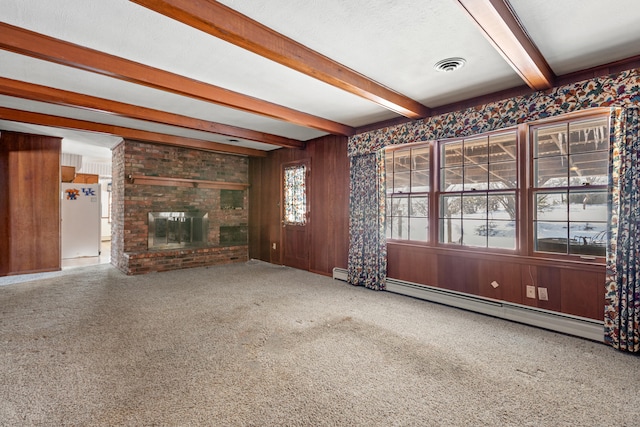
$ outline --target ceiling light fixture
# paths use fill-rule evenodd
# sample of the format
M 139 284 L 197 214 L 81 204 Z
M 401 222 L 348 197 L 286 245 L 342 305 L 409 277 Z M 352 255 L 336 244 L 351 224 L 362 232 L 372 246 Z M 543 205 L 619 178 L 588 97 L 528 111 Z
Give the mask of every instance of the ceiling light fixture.
M 464 58 L 455 57 L 453 58 L 449 58 L 439 61 L 434 65 L 434 69 L 441 72 L 451 72 L 459 69 L 465 65 L 466 61 Z

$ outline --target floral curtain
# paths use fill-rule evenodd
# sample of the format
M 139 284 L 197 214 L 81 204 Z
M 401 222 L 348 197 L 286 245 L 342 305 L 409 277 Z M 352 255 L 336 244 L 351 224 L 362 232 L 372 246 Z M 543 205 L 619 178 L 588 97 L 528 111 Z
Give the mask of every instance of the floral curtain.
M 348 282 L 354 285 L 360 285 L 377 290 L 382 290 L 385 286 L 387 259 L 385 232 L 385 198 L 384 159 L 383 150 L 369 154 L 351 157 L 350 162 L 350 205 L 349 238 Z
M 612 119 L 611 145 L 609 178 L 610 236 L 607 252 L 607 268 L 605 306 L 605 342 L 620 350 L 631 352 L 640 352 L 640 130 L 638 108 L 630 108 L 625 110 L 615 110 Z

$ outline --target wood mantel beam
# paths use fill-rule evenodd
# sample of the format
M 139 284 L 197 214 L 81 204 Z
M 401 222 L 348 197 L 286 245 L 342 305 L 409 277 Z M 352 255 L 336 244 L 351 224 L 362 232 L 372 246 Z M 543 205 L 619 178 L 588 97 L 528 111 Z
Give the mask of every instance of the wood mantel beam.
M 271 60 L 314 78 L 378 104 L 392 111 L 412 119 L 424 118 L 429 115 L 429 108 L 364 76 L 341 64 L 216 1 L 202 0 L 129 0 L 140 5 Z
M 76 107 L 113 114 L 123 117 L 164 124 L 226 136 L 260 142 L 290 148 L 304 148 L 304 142 L 262 132 L 255 131 L 166 112 L 139 106 L 54 88 L 0 77 L 0 94 L 65 106 Z
M 334 134 L 348 136 L 355 132 L 352 127 L 229 90 L 210 84 L 88 48 L 4 23 L 0 22 L 0 48 L 20 54 L 100 74 L 114 78 L 205 101 L 251 113 Z
M 490 42 L 509 64 L 520 76 L 531 89 L 538 90 L 544 90 L 553 87 L 555 76 L 545 59 L 526 33 L 521 24 L 506 0 L 456 0 L 478 26 Z
M 259 150 L 202 140 L 158 133 L 112 125 L 103 124 L 87 121 L 45 114 L 0 107 L 0 119 L 24 123 L 94 132 L 118 136 L 128 139 L 181 147 L 255 157 L 266 157 L 267 152 Z

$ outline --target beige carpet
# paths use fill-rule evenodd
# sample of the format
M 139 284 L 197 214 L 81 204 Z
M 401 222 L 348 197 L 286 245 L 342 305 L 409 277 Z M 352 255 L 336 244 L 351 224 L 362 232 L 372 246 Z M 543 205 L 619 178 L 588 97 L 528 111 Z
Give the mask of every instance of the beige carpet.
M 372 291 L 301 271 L 253 261 L 243 264 L 128 277 L 108 265 L 72 269 L 34 280 L 0 286 L 0 426 L 13 426 L 502 426 L 637 426 L 640 422 L 640 357 L 618 352 L 604 345 L 388 293 Z

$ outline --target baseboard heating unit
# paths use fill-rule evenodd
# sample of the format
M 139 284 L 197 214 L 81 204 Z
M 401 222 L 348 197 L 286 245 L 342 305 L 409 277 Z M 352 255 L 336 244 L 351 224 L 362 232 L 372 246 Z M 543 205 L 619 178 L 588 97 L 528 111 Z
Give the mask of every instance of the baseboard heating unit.
M 386 283 L 386 291 L 458 308 L 512 321 L 563 333 L 599 342 L 603 342 L 604 332 L 603 322 L 582 317 L 565 314 L 528 306 L 502 301 L 494 300 L 473 295 L 395 279 L 387 278 Z M 333 268 L 333 279 L 347 281 L 347 270 L 340 268 Z

